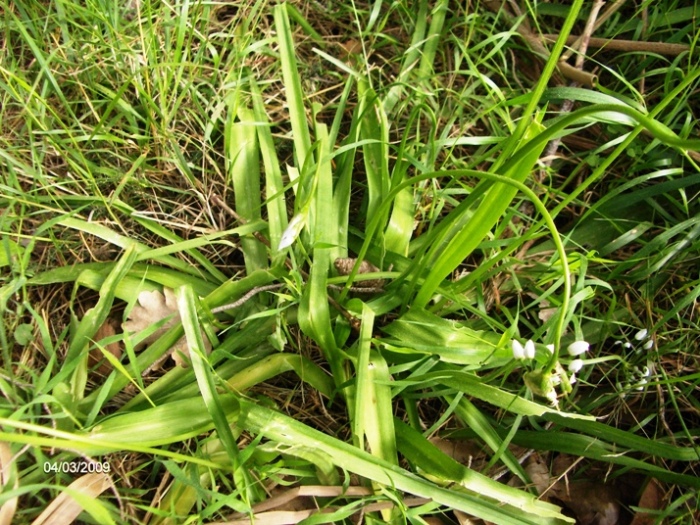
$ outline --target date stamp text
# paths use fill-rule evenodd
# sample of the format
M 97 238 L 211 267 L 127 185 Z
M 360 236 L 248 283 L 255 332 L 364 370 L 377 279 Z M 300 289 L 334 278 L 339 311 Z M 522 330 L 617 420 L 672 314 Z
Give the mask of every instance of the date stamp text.
M 108 473 L 111 471 L 111 467 L 108 462 L 88 461 L 81 459 L 80 460 L 68 461 L 61 461 L 53 462 L 47 461 L 43 463 L 43 469 L 44 473 L 51 473 L 80 474 L 103 473 Z

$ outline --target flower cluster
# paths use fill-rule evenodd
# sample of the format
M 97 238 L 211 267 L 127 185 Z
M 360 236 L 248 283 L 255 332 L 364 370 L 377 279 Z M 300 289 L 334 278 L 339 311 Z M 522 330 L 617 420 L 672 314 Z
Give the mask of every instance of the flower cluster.
M 629 341 L 624 342 L 620 340 L 616 341 L 614 345 L 622 345 L 626 349 L 634 349 L 635 353 L 640 354 L 643 350 L 648 351 L 652 349 L 654 345 L 654 341 L 646 328 L 645 328 L 638 331 L 634 336 L 634 340 L 640 343 L 643 342 L 640 347 L 635 345 L 638 343 L 633 343 Z
M 567 348 L 567 352 L 574 358 L 568 366 L 570 377 L 558 362 L 555 369 L 546 373 L 541 367 L 527 372 L 524 376 L 525 383 L 532 392 L 549 400 L 553 406 L 558 406 L 557 394 L 555 390 L 555 386 L 562 385 L 565 393 L 571 392 L 571 384 L 576 383 L 576 375 L 584 365 L 584 361 L 579 357 L 588 351 L 590 346 L 588 342 L 581 340 L 571 343 Z M 532 340 L 528 340 L 524 345 L 514 339 L 511 342 L 513 358 L 517 360 L 534 359 L 536 354 L 536 346 Z M 554 353 L 555 348 L 552 344 L 545 346 L 550 353 Z
M 618 381 L 615 386 L 619 393 L 632 389 L 639 391 L 643 391 L 648 383 L 652 372 L 653 364 L 651 360 L 647 360 L 647 366 L 640 367 L 636 366 L 630 367 L 626 365 L 623 375 L 625 379 L 623 382 Z M 653 348 L 655 343 L 654 339 L 646 328 L 637 331 L 631 339 L 625 341 L 619 340 L 615 342 L 615 345 L 620 345 L 625 349 L 632 350 L 636 354 L 649 351 Z
M 617 391 L 621 393 L 630 389 L 634 389 L 638 391 L 643 391 L 647 384 L 652 373 L 651 368 L 652 364 L 648 361 L 647 363 L 649 366 L 645 366 L 641 368 L 637 366 L 632 367 L 631 371 L 626 374 L 627 377 L 623 384 L 619 381 L 615 384 Z
M 524 346 L 517 340 L 513 339 L 511 343 L 512 346 L 513 358 L 517 360 L 534 359 L 536 351 L 535 345 L 532 340 L 528 340 Z M 589 350 L 590 346 L 588 342 L 581 340 L 570 344 L 567 348 L 568 353 L 573 357 L 579 356 L 585 353 Z M 570 366 L 570 371 L 575 372 L 579 371 L 583 363 L 582 359 L 575 359 Z M 554 345 L 549 344 L 546 348 L 550 353 L 554 353 Z M 572 367 L 577 369 L 575 370 L 571 370 Z

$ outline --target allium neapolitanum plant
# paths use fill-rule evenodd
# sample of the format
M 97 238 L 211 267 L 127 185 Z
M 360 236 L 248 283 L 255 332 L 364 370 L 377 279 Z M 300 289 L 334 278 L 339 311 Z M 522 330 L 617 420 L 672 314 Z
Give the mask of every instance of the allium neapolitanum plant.
M 0 505 L 9 505 L 33 492 L 46 499 L 57 490 L 73 495 L 95 523 L 122 523 L 130 501 L 155 524 L 192 515 L 206 522 L 234 512 L 253 515 L 270 482 L 341 486 L 360 483 L 371 489 L 359 505 L 344 499 L 317 501 L 333 513 L 312 517 L 308 523 L 346 519 L 361 506 L 386 502 L 370 520 L 401 524 L 452 508 L 497 524 L 541 524 L 573 521 L 529 489 L 507 486 L 448 457 L 428 439 L 447 419 L 456 418 L 488 449 L 489 465 L 502 464 L 526 486 L 532 481 L 509 444 L 579 455 L 697 490 L 700 482 L 661 463 L 698 461 L 698 447 L 652 440 L 598 421 L 575 406 L 577 378 L 598 361 L 593 351 L 601 336 L 589 333 L 586 312 L 602 282 L 587 278 L 587 264 L 606 262 L 561 235 L 555 223 L 560 213 L 606 176 L 606 170 L 645 134 L 681 155 L 700 150 L 700 140 L 680 137 L 661 118 L 678 97 L 697 89 L 700 69 L 690 71 L 650 109 L 613 95 L 579 88 L 546 89 L 584 1 L 574 0 L 534 90 L 516 99 L 493 96 L 483 114 L 502 121 L 503 133 L 484 147 L 478 161 L 439 165 L 438 151 L 449 151 L 447 134 L 424 145 L 409 132 L 430 116 L 433 67 L 449 4 L 441 0 L 429 11 L 427 1 L 418 2 L 411 44 L 392 89 L 380 91 L 361 57 L 345 62 L 319 44 L 315 51 L 344 82 L 330 126 L 322 116 L 325 109 L 307 98 L 300 78 L 290 17 L 313 39 L 319 36 L 297 9 L 284 3 L 274 6 L 273 36 L 257 41 L 250 29 L 267 5 L 255 3 L 239 44 L 222 55 L 205 43 L 189 9 L 208 19 L 210 6 L 184 2 L 166 16 L 144 2 L 136 35 L 121 34 L 109 15 L 92 15 L 64 2 L 57 3 L 56 52 L 43 49 L 41 28 L 27 11 L 8 9 L 6 37 L 21 47 L 40 72 L 32 79 L 22 69 L 1 68 L 4 106 L 23 104 L 26 133 L 34 141 L 27 151 L 4 140 L 2 266 L 12 272 L 0 291 L 4 320 L 0 410 L 4 473 Z M 620 132 L 609 152 L 575 188 L 553 200 L 537 189 L 532 177 L 547 143 L 595 123 L 608 123 Z M 226 193 L 237 220 L 231 229 L 178 234 L 173 223 L 140 210 L 139 170 L 149 168 L 152 155 L 179 172 L 188 190 L 177 189 L 177 199 L 193 199 L 205 217 L 222 211 L 213 196 Z M 479 307 L 481 285 L 531 241 L 552 244 L 538 259 L 537 303 L 551 312 L 525 331 L 517 313 L 507 323 Z M 42 467 L 76 459 L 106 458 L 116 468 L 129 453 L 144 459 L 121 472 L 164 472 L 173 479 L 151 503 L 126 490 L 121 497 L 66 488 L 66 474 Z M 142 291 L 173 289 L 180 321 L 139 354 L 135 348 L 159 327 L 136 334 L 96 335 L 114 314 L 126 321 Z M 259 386 L 290 371 L 345 425 L 335 436 L 288 414 L 286 404 Z M 268 112 L 265 79 L 244 60 L 256 54 L 279 61 L 294 154 L 287 164 Z M 42 242 L 67 247 L 66 231 L 96 239 L 116 250 L 114 260 L 75 263 L 65 251 L 54 268 L 34 272 L 32 254 Z M 129 74 L 107 67 L 105 75 L 116 75 L 111 87 L 93 72 L 77 71 L 74 84 L 57 80 L 81 40 L 89 53 L 110 45 L 123 48 Z M 46 311 L 32 307 L 34 290 L 73 282 L 69 299 L 71 324 L 57 334 Z M 192 137 L 186 129 L 202 124 L 203 164 L 223 148 L 221 181 L 211 184 L 182 153 Z M 170 368 L 150 384 L 142 376 L 185 334 L 191 366 Z M 36 338 L 46 361 L 40 370 L 22 369 L 12 353 L 6 331 L 18 329 L 20 347 Z M 497 244 L 522 201 L 534 205 L 529 228 Z M 215 263 L 217 249 L 240 248 L 244 270 L 232 276 Z M 127 158 L 99 166 L 82 143 L 95 141 Z M 564 98 L 580 103 L 580 109 L 551 119 L 546 106 Z M 96 377 L 88 356 L 98 353 L 112 364 L 106 377 Z M 409 110 L 402 141 L 393 143 L 392 117 Z M 65 162 L 64 178 L 46 169 L 42 157 L 50 152 Z M 193 81 L 213 55 L 212 90 Z M 85 122 L 72 110 L 81 92 L 91 97 Z M 464 263 L 486 252 L 485 245 L 501 248 L 465 274 Z M 333 263 L 353 255 L 358 261 L 346 275 L 337 272 Z M 88 310 L 77 309 L 86 289 L 98 292 Z M 435 421 L 424 420 L 424 404 L 442 407 Z M 364 280 L 384 281 L 370 293 L 357 292 Z M 74 28 L 65 16 L 96 18 Z M 104 27 L 79 40 L 77 27 Z M 465 50 L 460 67 L 469 68 L 476 57 Z M 124 347 L 121 359 L 106 350 L 114 342 Z M 358 273 L 364 260 L 382 271 Z M 129 147 L 144 148 L 134 162 Z M 23 220 L 32 224 L 31 236 L 23 233 Z M 235 308 L 219 309 L 242 297 Z

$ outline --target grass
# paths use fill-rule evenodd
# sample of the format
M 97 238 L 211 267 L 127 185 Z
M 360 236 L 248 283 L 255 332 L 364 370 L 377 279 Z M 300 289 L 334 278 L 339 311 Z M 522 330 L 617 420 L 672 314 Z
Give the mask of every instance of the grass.
M 599 13 L 595 37 L 686 45 L 681 52 L 585 50 L 582 68 L 599 79 L 595 87 L 571 85 L 557 64 L 569 36 L 583 33 L 590 4 L 513 3 L 403 2 L 131 2 L 127 4 L 61 1 L 3 4 L 0 79 L 0 289 L 2 366 L 0 372 L 0 522 L 43 523 L 51 511 L 61 522 L 110 523 L 272 523 L 277 510 L 293 522 L 318 523 L 364 520 L 374 523 L 465 523 L 465 516 L 500 524 L 570 523 L 604 504 L 576 490 L 594 484 L 596 494 L 612 494 L 620 523 L 630 523 L 647 508 L 648 523 L 692 523 L 698 517 L 698 294 L 698 195 L 700 147 L 695 93 L 700 83 L 694 8 L 681 2 L 611 3 Z M 147 291 L 174 290 L 168 310 L 141 334 L 120 329 Z M 554 34 L 547 56 L 539 56 L 527 47 L 528 34 Z M 349 272 L 337 272 L 336 259 L 358 257 Z M 175 365 L 168 355 L 176 343 L 187 366 Z M 589 350 L 574 356 L 572 343 L 587 341 Z M 359 272 L 363 259 L 375 265 L 375 272 Z M 381 278 L 381 289 L 361 285 Z M 252 294 L 236 308 L 225 307 Z

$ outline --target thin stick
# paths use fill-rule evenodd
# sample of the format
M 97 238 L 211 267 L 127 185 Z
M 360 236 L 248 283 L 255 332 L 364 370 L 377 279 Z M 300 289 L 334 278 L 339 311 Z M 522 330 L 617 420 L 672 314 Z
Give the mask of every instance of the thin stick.
M 665 55 L 677 56 L 685 52 L 690 51 L 690 45 L 648 41 L 638 41 L 619 39 L 611 39 L 592 37 L 589 40 L 588 46 L 592 48 L 604 48 L 608 50 L 635 52 L 640 52 L 655 53 Z M 541 36 L 549 43 L 553 43 L 558 39 L 558 35 L 554 34 L 545 34 Z M 575 45 L 582 35 L 572 35 L 567 38 L 567 45 Z
M 566 78 L 587 86 L 591 87 L 595 86 L 597 80 L 596 76 L 590 73 L 576 69 L 565 61 L 563 54 L 562 59 L 558 61 L 557 67 L 559 72 Z M 546 60 L 550 57 L 550 52 L 539 37 L 529 29 L 525 19 L 516 28 L 517 32 L 524 38 L 533 52 L 539 55 Z M 489 9 L 496 12 L 502 11 L 504 17 L 508 23 L 515 24 L 517 20 L 507 8 L 501 2 L 487 1 L 484 5 Z
M 589 36 L 598 29 L 601 25 L 624 5 L 625 0 L 616 0 L 613 4 L 608 7 L 600 16 L 596 17 L 597 19 Z M 568 59 L 574 51 L 572 49 L 579 49 L 584 36 L 585 35 L 580 35 L 571 43 L 572 50 L 567 51 L 562 54 L 561 61 L 569 60 Z
M 284 283 L 274 283 L 276 284 L 265 285 L 253 288 L 240 298 L 234 302 L 216 307 L 210 310 L 213 314 L 238 308 L 244 304 L 257 294 L 266 291 L 278 289 L 284 286 Z
M 596 0 L 591 9 L 583 34 L 577 42 L 579 42 L 578 54 L 576 58 L 575 68 L 579 69 L 583 69 L 586 54 L 591 36 L 596 26 L 596 19 L 600 10 L 604 4 L 604 0 Z
M 238 221 L 241 225 L 245 225 L 248 221 L 239 215 L 236 211 L 229 207 L 223 199 L 216 194 L 212 194 L 211 198 L 213 202 L 219 206 L 223 209 Z M 260 242 L 269 248 L 271 246 L 270 242 L 263 234 L 258 231 L 253 231 L 253 236 Z
M 584 30 L 584 34 L 575 41 L 580 43 L 579 55 L 577 55 L 575 68 L 582 71 L 587 49 L 591 34 L 595 27 L 597 14 L 604 4 L 604 0 L 597 0 L 592 7 Z M 549 143 L 545 151 L 544 159 L 544 163 L 548 168 L 552 162 L 561 142 L 561 138 L 556 138 Z M 563 102 L 560 112 L 563 114 L 569 113 L 573 108 L 575 102 L 569 98 Z M 577 86 L 576 81 L 571 86 Z M 544 172 L 542 177 L 544 179 Z

